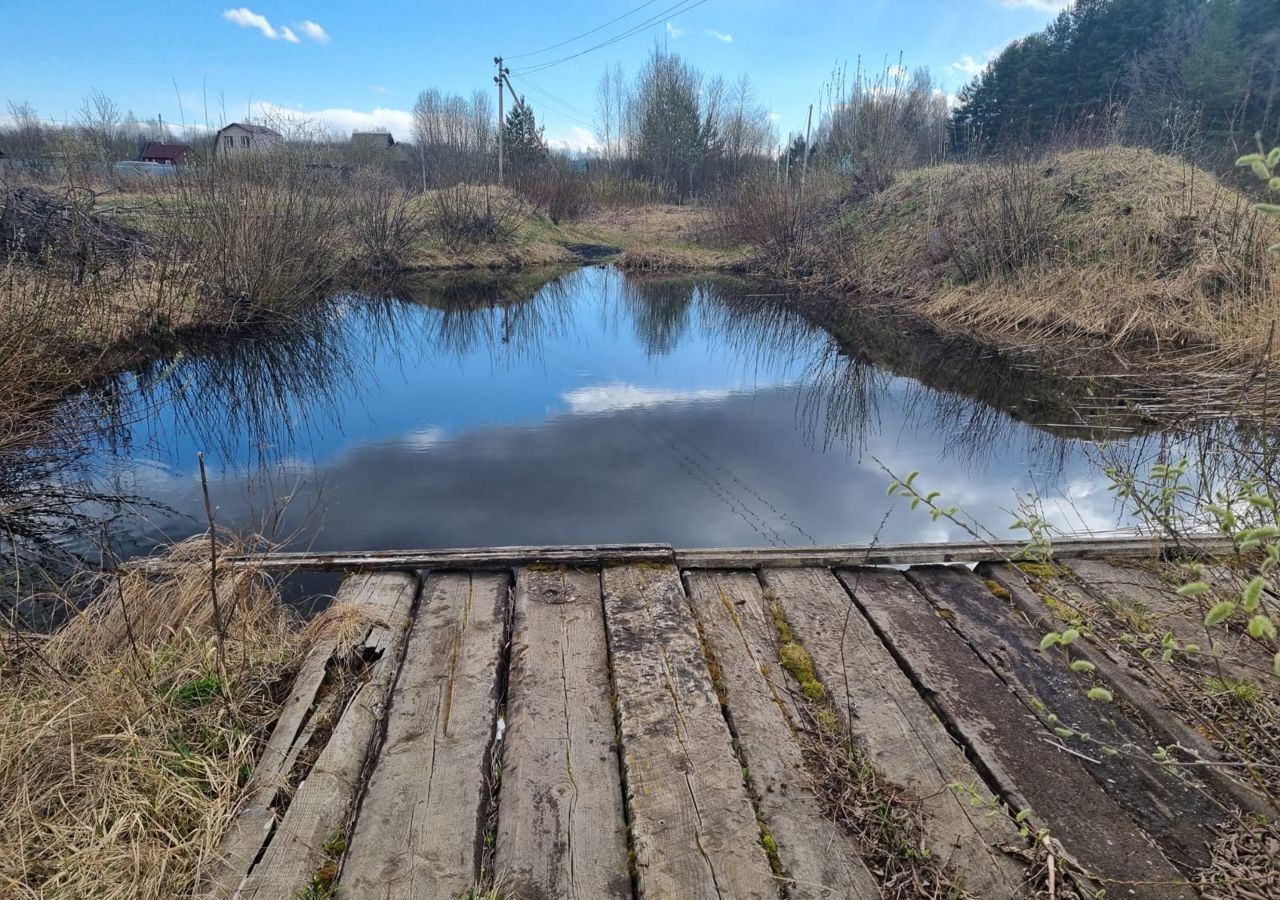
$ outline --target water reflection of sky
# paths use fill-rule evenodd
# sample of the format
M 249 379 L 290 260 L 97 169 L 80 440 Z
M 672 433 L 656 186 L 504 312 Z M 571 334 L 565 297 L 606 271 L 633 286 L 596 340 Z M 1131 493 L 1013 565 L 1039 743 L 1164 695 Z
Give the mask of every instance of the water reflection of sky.
M 158 364 L 124 383 L 121 419 L 130 421 L 98 455 L 116 485 L 171 509 L 147 511 L 147 523 L 133 530 L 132 550 L 204 529 L 195 452 L 205 450 L 221 525 L 268 528 L 302 546 L 341 549 L 657 541 L 684 546 L 758 546 L 865 541 L 962 539 L 957 529 L 897 504 L 884 495 L 888 479 L 875 458 L 902 474 L 917 468 L 922 483 L 1002 531 L 1018 491 L 1071 494 L 1076 511 L 1049 510 L 1070 530 L 1114 525 L 1112 506 L 1077 442 L 1059 440 L 983 405 L 862 364 L 804 321 L 715 285 L 628 282 L 610 269 L 587 269 L 547 286 L 532 301 L 445 307 L 429 294 L 422 303 L 345 303 L 292 334 Z

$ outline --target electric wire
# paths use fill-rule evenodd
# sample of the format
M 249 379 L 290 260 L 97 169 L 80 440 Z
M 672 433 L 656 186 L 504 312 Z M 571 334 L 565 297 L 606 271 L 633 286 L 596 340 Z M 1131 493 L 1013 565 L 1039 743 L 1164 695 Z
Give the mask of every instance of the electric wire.
M 504 58 L 504 62 L 538 55 L 574 42 L 602 30 L 607 27 L 631 16 L 658 1 L 656 0 L 645 0 L 647 1 L 625 13 L 601 25 L 568 39 L 537 50 Z
M 709 0 L 679 0 L 681 1 L 665 9 L 653 17 L 605 41 L 564 57 L 544 63 L 537 64 L 516 73 L 523 75 L 534 74 L 611 45 L 636 34 L 656 24 L 660 21 L 680 15 L 706 3 Z

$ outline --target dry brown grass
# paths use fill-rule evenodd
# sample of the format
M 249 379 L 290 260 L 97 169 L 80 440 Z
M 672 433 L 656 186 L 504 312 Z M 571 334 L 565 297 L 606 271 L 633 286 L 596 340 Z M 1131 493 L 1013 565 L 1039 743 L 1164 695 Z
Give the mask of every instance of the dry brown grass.
M 905 301 L 938 321 L 1023 343 L 1080 340 L 1116 347 L 1161 351 L 1194 346 L 1234 359 L 1257 355 L 1267 347 L 1272 325 L 1280 315 L 1280 258 L 1264 249 L 1280 237 L 1275 225 L 1254 215 L 1248 199 L 1178 160 L 1142 150 L 1110 147 L 1070 152 L 1036 162 L 950 165 L 904 173 L 887 190 L 851 212 L 828 244 L 843 285 L 864 297 Z
M 742 243 L 726 242 L 719 234 L 713 212 L 708 208 L 689 205 L 647 204 L 634 207 L 596 209 L 583 224 L 597 240 L 624 248 L 616 263 L 621 270 L 641 274 L 732 269 L 746 262 L 751 249 Z
M 242 568 L 219 577 L 218 593 L 225 624 L 221 655 L 211 613 L 207 541 L 206 537 L 176 546 L 169 557 L 178 564 L 170 574 L 146 577 L 135 571 L 108 582 L 103 597 L 49 638 L 25 637 L 0 674 L 0 796 L 0 896 L 19 898 L 59 897 L 166 898 L 190 895 L 199 869 L 214 853 L 287 690 L 289 677 L 315 632 L 301 630 L 263 574 Z M 327 616 L 326 636 L 332 636 L 349 617 L 339 610 Z M 239 553 L 244 547 L 225 541 L 220 553 Z

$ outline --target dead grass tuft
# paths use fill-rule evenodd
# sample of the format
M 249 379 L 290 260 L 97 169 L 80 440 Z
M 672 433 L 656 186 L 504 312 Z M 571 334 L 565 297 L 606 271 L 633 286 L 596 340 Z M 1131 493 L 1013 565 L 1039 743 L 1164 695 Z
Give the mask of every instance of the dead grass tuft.
M 191 895 L 198 870 L 214 853 L 279 708 L 285 688 L 307 641 L 263 574 L 240 569 L 219 579 L 218 590 L 226 622 L 221 659 L 210 616 L 207 543 L 197 540 L 174 547 L 175 572 L 148 578 L 134 572 L 108 583 L 103 595 L 33 653 L 11 662 L 0 678 L 0 793 L 7 799 L 0 811 L 0 894 L 9 897 L 165 898 Z M 224 543 L 224 554 L 240 549 Z
M 1209 868 L 1200 873 L 1199 881 L 1203 884 L 1202 895 L 1207 900 L 1227 900 L 1231 898 L 1266 898 L 1280 895 L 1280 870 L 1275 863 L 1280 857 L 1280 827 L 1273 823 L 1269 825 L 1259 824 L 1250 829 L 1234 831 L 1225 835 L 1212 847 L 1211 860 Z

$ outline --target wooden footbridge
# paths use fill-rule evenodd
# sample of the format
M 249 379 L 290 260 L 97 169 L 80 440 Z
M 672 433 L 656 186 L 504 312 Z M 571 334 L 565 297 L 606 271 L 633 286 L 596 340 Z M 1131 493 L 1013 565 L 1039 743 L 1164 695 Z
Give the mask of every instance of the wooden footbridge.
M 1017 547 L 926 545 L 818 550 L 690 551 L 644 546 L 273 556 L 256 561 L 271 568 L 328 568 L 348 571 L 337 598 L 364 606 L 370 616 L 354 661 L 324 643 L 305 661 L 208 882 L 210 896 L 252 898 L 322 897 L 457 900 L 496 883 L 497 896 L 527 898 L 865 898 L 914 896 L 1049 897 L 1069 882 L 1112 898 L 1198 897 L 1187 880 L 1207 864 L 1216 828 L 1234 808 L 1259 809 L 1263 801 L 1224 776 L 1214 749 L 1130 657 L 1088 639 L 1041 652 L 1040 637 L 1054 627 L 1052 597 L 1071 595 L 1078 604 L 1139 604 L 1166 629 L 1190 634 L 1200 616 L 1141 563 L 1161 550 L 1145 539 L 1062 543 L 1053 569 L 1002 563 Z M 915 894 L 894 883 L 893 852 L 926 860 Z M 1181 746 L 1186 764 L 1164 768 L 1139 761 L 1139 748 Z M 876 833 L 888 807 L 899 807 L 913 824 L 895 836 Z M 1112 703 L 1087 699 L 1095 687 L 1106 687 Z M 1087 659 L 1093 671 L 1073 671 L 1068 659 Z

